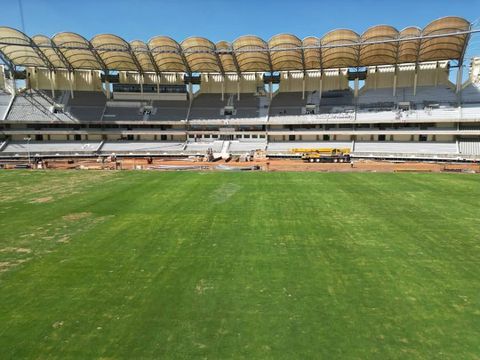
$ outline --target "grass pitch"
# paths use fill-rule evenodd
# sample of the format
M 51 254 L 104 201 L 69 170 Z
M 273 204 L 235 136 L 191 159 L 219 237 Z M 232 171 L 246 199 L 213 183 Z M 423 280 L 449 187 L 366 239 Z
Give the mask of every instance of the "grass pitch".
M 308 359 L 391 358 L 478 359 L 480 354 L 480 177 L 473 175 L 436 174 L 234 173 L 78 172 L 13 172 L 0 172 L 0 358 L 5 359 L 36 358 L 123 359 L 146 358 L 243 358 Z

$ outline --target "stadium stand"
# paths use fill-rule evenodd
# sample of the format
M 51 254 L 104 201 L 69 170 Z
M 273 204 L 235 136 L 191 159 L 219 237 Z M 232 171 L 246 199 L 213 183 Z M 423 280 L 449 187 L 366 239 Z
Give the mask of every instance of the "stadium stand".
M 221 42 L 226 48 L 218 53 L 204 52 L 212 47 L 209 39 L 197 38 L 195 45 L 189 40 L 179 43 L 171 39 L 165 40 L 185 57 L 153 52 L 155 40 L 148 47 L 139 65 L 128 51 L 120 61 L 116 61 L 116 51 L 103 49 L 95 54 L 96 46 L 103 46 L 102 37 L 94 37 L 84 50 L 67 48 L 80 39 L 79 35 L 70 32 L 51 39 L 56 48 L 33 48 L 26 35 L 14 29 L 0 27 L 1 51 L 10 62 L 23 70 L 7 71 L 7 66 L 2 67 L 0 97 L 0 157 L 19 156 L 29 151 L 41 154 L 106 154 L 110 153 L 172 155 L 202 154 L 208 151 L 240 153 L 261 149 L 274 156 L 291 155 L 291 149 L 301 147 L 350 147 L 355 156 L 410 154 L 435 159 L 439 156 L 464 156 L 478 159 L 478 144 L 480 137 L 480 88 L 478 76 L 480 65 L 478 58 L 472 59 L 469 80 L 461 82 L 468 36 L 450 33 L 454 31 L 468 32 L 471 26 L 464 18 L 446 17 L 433 22 L 418 33 L 419 51 L 413 54 L 405 47 L 399 46 L 397 57 L 391 57 L 387 42 L 376 44 L 375 56 L 365 56 L 371 50 L 365 40 L 374 32 L 377 38 L 405 41 L 403 32 L 379 26 L 370 29 L 362 35 L 351 33 L 347 40 L 343 31 L 335 30 L 323 37 L 294 41 L 291 35 L 278 35 L 266 42 L 256 37 L 242 37 L 231 43 Z M 63 67 L 54 54 L 59 50 L 67 59 L 86 58 L 73 69 Z M 443 33 L 447 40 L 441 43 L 422 37 L 432 32 Z M 452 82 L 450 61 L 460 64 L 457 84 Z M 25 81 L 25 86 L 17 90 L 10 78 L 10 73 Z M 351 45 L 331 47 L 327 45 L 349 40 Z M 280 41 L 285 48 L 279 52 L 272 51 Z M 52 81 L 51 64 L 55 64 L 56 80 Z M 322 44 L 320 50 L 312 46 L 311 39 Z M 109 59 L 107 69 L 100 63 L 102 58 Z M 19 45 L 28 56 L 19 56 Z M 97 144 L 99 148 L 91 149 L 86 144 Z M 202 57 L 190 56 L 198 51 Z
M 105 142 L 101 148 L 101 153 L 106 154 L 132 154 L 153 154 L 176 153 L 181 152 L 185 150 L 185 143 L 173 142 L 151 142 L 129 141 L 119 141 L 115 142 Z
M 55 155 L 56 154 L 88 154 L 96 152 L 101 143 L 99 142 L 72 141 L 60 142 L 34 142 L 36 141 L 28 142 L 24 141 L 22 142 L 8 142 L 2 152 L 3 155 L 9 154 L 13 155 L 17 155 L 29 153 L 33 156 L 45 154 Z
M 480 155 L 480 138 L 476 139 L 467 140 L 469 139 L 463 139 L 459 141 L 459 150 L 461 154 L 472 155 Z

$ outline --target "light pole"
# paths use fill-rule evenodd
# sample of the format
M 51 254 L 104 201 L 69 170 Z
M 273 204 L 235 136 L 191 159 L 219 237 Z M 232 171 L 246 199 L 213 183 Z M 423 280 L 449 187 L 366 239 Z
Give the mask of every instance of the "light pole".
M 29 146 L 30 140 L 31 142 L 31 137 L 27 137 L 23 139 L 26 141 L 27 141 L 27 147 L 28 161 L 30 167 L 31 165 L 30 150 Z

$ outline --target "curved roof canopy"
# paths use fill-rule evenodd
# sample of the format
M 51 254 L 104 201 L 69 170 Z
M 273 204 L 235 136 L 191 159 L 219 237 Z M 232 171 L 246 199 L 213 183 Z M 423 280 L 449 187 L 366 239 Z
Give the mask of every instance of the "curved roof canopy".
M 180 43 L 166 36 L 155 36 L 146 43 L 139 40 L 129 42 L 116 35 L 106 34 L 98 35 L 89 40 L 75 33 L 67 32 L 59 33 L 51 38 L 41 35 L 30 37 L 18 30 L 7 27 L 0 27 L 0 56 L 12 65 L 30 67 L 44 67 L 52 70 L 59 69 L 113 70 L 118 71 L 151 72 L 184 72 L 217 73 L 304 70 L 383 65 L 461 59 L 468 43 L 470 24 L 467 20 L 457 17 L 445 17 L 432 22 L 422 29 L 415 27 L 409 27 L 400 31 L 390 26 L 382 25 L 371 27 L 361 35 L 347 29 L 334 30 L 321 37 L 308 37 L 302 40 L 292 34 L 281 34 L 274 36 L 268 41 L 252 35 L 243 36 L 232 42 L 221 41 L 216 44 L 205 38 L 199 37 L 190 37 Z

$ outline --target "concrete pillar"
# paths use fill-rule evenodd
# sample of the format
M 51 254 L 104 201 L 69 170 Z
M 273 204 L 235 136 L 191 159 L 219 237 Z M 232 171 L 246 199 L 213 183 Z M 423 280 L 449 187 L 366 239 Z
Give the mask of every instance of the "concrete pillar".
M 415 97 L 416 95 L 417 85 L 418 75 L 417 71 L 415 71 L 414 79 L 413 94 Z
M 273 97 L 273 86 L 272 82 L 269 82 L 269 98 L 272 99 Z
M 237 84 L 237 100 L 240 101 L 240 79 L 238 79 Z
M 394 98 L 396 96 L 397 84 L 397 72 L 395 72 L 393 80 L 393 94 Z
M 50 80 L 51 90 L 52 98 L 56 97 L 55 96 L 55 92 L 54 79 L 54 72 L 50 71 L 49 76 Z
M 461 91 L 462 85 L 463 71 L 463 67 L 461 64 L 458 69 L 457 75 L 456 86 L 456 93 L 459 93 Z
M 107 99 L 110 99 L 111 98 L 110 89 L 110 84 L 108 80 L 107 79 L 106 77 L 105 86 Z
M 190 100 L 194 99 L 193 98 L 193 86 L 191 82 L 189 83 L 188 84 L 188 92 Z
M 354 81 L 354 97 L 357 98 L 359 93 L 359 80 L 357 76 Z
M 72 99 L 74 98 L 74 90 L 75 73 L 73 72 L 69 72 L 69 74 L 68 79 L 69 77 L 70 94 Z
M 319 103 L 321 103 L 323 88 L 323 77 L 321 74 L 320 78 L 319 91 Z
M 221 100 L 224 101 L 225 86 L 225 82 L 223 81 L 222 80 L 221 89 Z
M 305 74 L 302 80 L 302 100 L 306 99 L 305 98 Z

